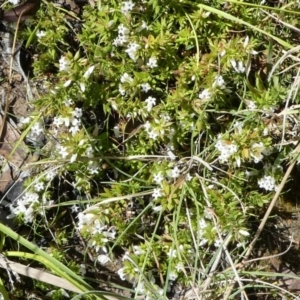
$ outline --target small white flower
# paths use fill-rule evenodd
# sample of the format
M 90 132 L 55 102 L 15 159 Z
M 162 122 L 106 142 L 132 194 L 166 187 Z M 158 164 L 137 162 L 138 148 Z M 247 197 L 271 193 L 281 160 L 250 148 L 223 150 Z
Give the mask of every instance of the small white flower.
M 176 155 L 170 150 L 168 150 L 167 153 L 168 156 L 172 161 L 176 159 Z
M 71 79 L 67 80 L 63 85 L 65 87 L 71 86 L 69 85 L 73 82 L 72 81 Z
M 39 182 L 34 185 L 34 190 L 37 192 L 43 191 L 44 189 L 44 183 L 43 182 Z
M 246 48 L 248 46 L 249 42 L 249 36 L 247 35 L 243 44 L 243 47 Z
M 180 175 L 180 171 L 178 167 L 176 165 L 173 169 L 168 172 L 169 176 L 172 178 L 178 178 Z
M 125 268 L 122 268 L 117 271 L 117 272 L 120 278 L 120 279 L 124 281 L 126 278 L 125 279 L 126 273 L 125 272 Z
M 226 54 L 226 50 L 224 49 L 219 53 L 220 57 L 222 57 Z
M 152 130 L 148 132 L 148 135 L 150 139 L 156 140 L 158 136 L 158 133 L 153 130 Z
M 104 266 L 110 261 L 111 261 L 109 257 L 107 256 L 109 255 L 107 255 L 102 254 L 98 256 L 97 259 L 99 263 L 103 266 Z
M 121 134 L 119 126 L 117 126 L 117 125 L 113 127 L 114 136 L 117 138 L 120 138 L 121 136 Z
M 161 184 L 164 178 L 161 173 L 161 172 L 158 173 L 153 176 L 153 181 L 157 184 Z
M 68 107 L 72 106 L 74 103 L 72 99 L 68 99 L 64 101 L 64 104 Z
M 86 266 L 83 264 L 80 265 L 79 273 L 83 276 L 86 274 Z
M 98 174 L 99 172 L 99 164 L 95 161 L 89 161 L 87 169 L 90 174 Z
M 151 57 L 148 62 L 147 65 L 148 66 L 151 68 L 153 68 L 157 67 L 157 59 L 155 57 Z
M 120 24 L 118 27 L 118 34 L 121 35 L 128 35 L 130 32 L 130 30 L 123 25 L 125 24 Z
M 133 250 L 134 254 L 138 256 L 144 254 L 145 254 L 145 250 L 141 249 L 141 247 L 136 245 L 134 247 L 133 245 Z
M 189 181 L 191 181 L 193 177 L 189 174 L 191 173 L 188 173 L 186 176 L 186 180 Z
M 208 99 L 211 97 L 211 91 L 210 93 L 209 89 L 204 89 L 199 95 L 199 99 L 203 100 Z
M 162 205 L 160 205 L 152 207 L 152 210 L 157 213 L 158 211 L 159 213 L 162 209 Z
M 217 75 L 219 76 L 216 76 L 215 80 L 212 86 L 213 88 L 218 87 L 221 89 L 224 89 L 225 87 L 225 82 L 222 76 L 221 75 Z
M 83 114 L 82 112 L 82 108 L 78 108 L 76 107 L 72 113 L 73 116 L 77 118 L 81 118 Z
M 69 132 L 73 135 L 71 136 L 75 136 L 76 133 L 80 131 L 80 128 L 77 126 L 72 126 L 69 128 Z
M 123 97 L 126 93 L 126 91 L 120 84 L 119 86 L 119 92 Z
M 258 184 L 260 188 L 263 188 L 268 191 L 276 190 L 276 188 L 275 179 L 273 177 L 265 175 L 264 177 L 258 180 Z
M 147 93 L 150 89 L 151 91 L 151 85 L 150 87 L 149 83 L 145 83 L 141 84 L 141 89 L 142 91 Z
M 80 209 L 80 207 L 79 206 L 74 204 L 71 208 L 71 212 L 73 213 L 77 213 Z
M 134 42 L 133 43 L 129 43 L 129 44 L 126 50 L 125 51 L 133 61 L 136 61 L 136 53 L 141 47 L 141 46 Z
M 168 253 L 167 254 L 168 257 L 175 258 L 177 257 L 177 250 L 175 249 L 169 249 Z
M 82 92 L 85 92 L 86 88 L 85 84 L 83 83 L 79 83 L 80 88 Z
M 140 27 L 140 30 L 146 29 L 147 31 L 148 27 L 147 23 L 143 20 L 142 19 L 142 23 Z
M 241 229 L 240 231 L 239 229 L 239 232 L 241 235 L 248 236 L 250 235 L 249 232 L 246 231 Z
M 87 77 L 88 79 L 93 72 L 95 67 L 95 66 L 90 66 L 84 74 L 83 77 L 87 79 Z
M 15 5 L 19 4 L 20 0 L 8 0 L 8 2 L 14 5 Z
M 133 78 L 131 77 L 130 76 L 128 73 L 124 73 L 121 77 L 120 81 L 122 82 L 120 83 L 125 83 L 125 82 L 129 83 L 133 81 Z
M 59 70 L 62 71 L 68 71 L 70 67 L 70 61 L 65 58 L 67 57 L 62 56 L 59 61 Z
M 123 14 L 127 14 L 129 12 L 134 8 L 135 4 L 130 0 L 129 1 L 123 2 L 122 1 L 122 5 L 121 10 Z
M 71 163 L 75 162 L 77 158 L 77 154 L 73 154 L 70 159 L 70 163 Z
M 40 31 L 38 30 L 36 34 L 36 36 L 40 39 L 45 36 L 46 36 L 46 32 L 44 31 Z
M 66 159 L 66 158 L 69 154 L 68 150 L 67 152 L 67 147 L 66 147 L 59 145 L 58 146 L 58 152 L 60 156 L 64 159 Z
M 152 109 L 155 104 L 156 106 L 156 98 L 149 96 L 145 101 L 147 105 L 146 104 L 147 110 L 149 113 Z
M 257 107 L 254 102 L 250 100 L 251 101 L 247 101 L 247 103 L 246 103 L 248 107 L 249 110 L 253 110 L 257 108 Z
M 152 126 L 149 121 L 146 121 L 146 122 L 143 126 L 148 133 L 152 127 Z
M 244 67 L 242 62 L 240 60 L 237 64 L 235 60 L 231 60 L 231 63 L 234 69 L 237 73 L 244 73 L 245 71 L 245 67 Z
M 152 194 L 152 197 L 156 200 L 160 197 L 162 196 L 162 192 L 160 188 L 155 188 Z

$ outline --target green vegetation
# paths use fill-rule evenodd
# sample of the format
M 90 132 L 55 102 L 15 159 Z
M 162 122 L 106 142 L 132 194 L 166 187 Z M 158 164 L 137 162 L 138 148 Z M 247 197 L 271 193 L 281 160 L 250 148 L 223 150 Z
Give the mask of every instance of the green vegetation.
M 33 103 L 34 109 L 30 116 L 21 120 L 23 130 L 30 130 L 25 140 L 41 158 L 31 165 L 31 176 L 25 181 L 26 191 L 10 208 L 20 226 L 24 224 L 33 229 L 28 239 L 41 248 L 33 248 L 7 230 L 6 234 L 43 259 L 38 260 L 51 271 L 72 283 L 84 293 L 99 288 L 92 274 L 82 279 L 87 268 L 99 269 L 118 260 L 115 275 L 131 283 L 132 299 L 167 299 L 176 286 L 185 289 L 193 288 L 197 293 L 194 299 L 216 299 L 224 297 L 231 299 L 247 299 L 247 289 L 262 289 L 275 298 L 281 294 L 289 295 L 272 285 L 274 273 L 258 273 L 258 265 L 238 266 L 248 251 L 256 230 L 253 224 L 258 221 L 279 188 L 287 166 L 295 157 L 295 138 L 298 134 L 298 53 L 296 29 L 300 12 L 297 0 L 287 4 L 234 1 L 172 1 L 168 0 L 130 1 L 98 1 L 87 2 L 79 15 L 48 2 L 43 3 L 36 16 L 21 28 L 19 33 L 36 53 L 33 65 L 34 77 L 30 80 L 43 80 L 43 91 Z M 74 260 L 74 245 L 83 246 L 82 257 Z M 94 292 L 81 297 L 85 299 L 100 299 L 101 295 Z M 43 235 L 51 237 L 42 247 L 38 242 Z M 56 291 L 52 299 L 62 299 L 61 292 Z M 56 264 L 68 267 L 66 274 Z M 49 253 L 54 261 L 44 262 Z

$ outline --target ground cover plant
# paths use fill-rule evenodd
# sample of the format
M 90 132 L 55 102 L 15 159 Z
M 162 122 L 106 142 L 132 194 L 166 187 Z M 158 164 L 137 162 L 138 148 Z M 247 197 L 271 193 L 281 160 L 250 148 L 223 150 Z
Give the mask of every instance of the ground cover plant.
M 14 240 L 10 243 L 1 243 L 7 257 L 19 257 L 21 261 L 37 260 L 55 274 L 74 284 L 83 295 L 67 292 L 76 299 L 94 299 L 108 296 L 100 292 L 105 288 L 116 293 L 115 299 L 122 296 L 134 299 L 167 299 L 184 297 L 188 299 L 250 299 L 249 293 L 268 295 L 269 299 L 296 298 L 296 294 L 273 283 L 279 275 L 249 261 L 257 237 L 256 228 L 271 200 L 275 200 L 284 189 L 286 167 L 295 165 L 297 157 L 298 113 L 298 28 L 299 5 L 297 1 L 254 1 L 250 3 L 239 1 L 142 1 L 98 1 L 76 4 L 76 12 L 72 11 L 73 5 L 43 2 L 39 11 L 17 33 L 34 52 L 31 81 L 39 83 L 40 93 L 32 103 L 31 114 L 19 120 L 24 140 L 40 160 L 30 163 L 30 175 L 25 177 L 23 194 L 10 205 L 10 217 L 23 228 L 31 228 L 26 241 L 4 226 L 0 230 Z M 66 292 L 35 280 L 31 284 L 36 298 L 64 299 Z M 1 286 L 2 298 L 7 299 L 7 290 L 21 299 L 29 296 L 28 291 L 12 290 L 13 279 L 6 277 Z M 15 252 L 17 242 L 23 246 Z M 36 255 L 29 254 L 27 248 Z

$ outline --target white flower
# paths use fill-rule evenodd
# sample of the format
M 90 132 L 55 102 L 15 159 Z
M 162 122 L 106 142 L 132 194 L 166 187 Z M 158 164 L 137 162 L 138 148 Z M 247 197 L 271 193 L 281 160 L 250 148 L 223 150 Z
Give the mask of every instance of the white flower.
M 258 184 L 260 188 L 263 188 L 268 191 L 276 190 L 276 188 L 275 179 L 273 177 L 265 175 L 264 177 L 258 180 Z
M 128 35 L 130 33 L 129 29 L 124 26 L 124 24 L 120 24 L 118 27 L 118 34 L 121 35 Z
M 241 235 L 248 236 L 250 235 L 249 232 L 246 231 L 241 229 L 240 231 L 239 229 L 239 232 Z
M 79 206 L 74 204 L 71 208 L 71 212 L 73 213 L 77 213 L 79 211 L 80 207 Z
M 39 182 L 34 185 L 34 190 L 37 192 L 43 191 L 44 189 L 44 183 L 43 182 Z
M 236 145 L 231 142 L 228 141 L 218 140 L 215 146 L 221 153 L 219 157 L 220 162 L 227 162 L 229 157 L 231 156 L 238 151 L 238 149 Z
M 149 96 L 145 101 L 147 105 L 146 104 L 147 110 L 149 113 L 152 109 L 155 104 L 156 106 L 156 98 Z
M 62 71 L 68 71 L 70 66 L 70 61 L 68 60 L 63 56 L 62 56 L 59 61 L 59 70 Z
M 175 160 L 176 158 L 175 154 L 170 150 L 168 150 L 167 153 L 168 157 L 172 160 Z
M 160 212 L 162 209 L 162 205 L 160 205 L 152 207 L 152 210 L 155 212 Z
M 59 155 L 64 159 L 66 159 L 66 158 L 69 154 L 68 150 L 67 152 L 67 147 L 61 146 L 63 145 L 59 145 L 57 146 Z
M 35 136 L 39 136 L 43 131 L 42 123 L 38 121 L 38 122 L 35 123 L 31 128 L 31 133 Z
M 120 278 L 120 279 L 124 281 L 125 279 L 125 274 L 126 276 L 125 269 L 126 268 L 122 268 L 117 271 L 117 272 Z
M 119 92 L 123 97 L 126 93 L 126 91 L 120 84 L 119 86 Z
M 129 43 L 129 44 L 126 50 L 125 51 L 133 61 L 136 61 L 136 53 L 141 47 L 141 46 L 134 42 L 133 43 Z
M 95 66 L 90 66 L 84 74 L 83 77 L 87 79 L 87 77 L 88 79 L 93 72 L 95 67 Z
M 73 116 L 77 118 L 81 118 L 83 113 L 82 112 L 82 108 L 78 108 L 76 107 L 72 113 Z
M 258 143 L 254 143 L 251 147 L 250 155 L 254 158 L 254 162 L 256 163 L 260 162 L 263 158 L 262 152 L 265 150 L 265 147 L 262 142 Z
M 248 107 L 249 110 L 253 110 L 257 108 L 257 107 L 254 102 L 250 100 L 251 101 L 247 101 L 247 103 L 246 103 Z
M 99 164 L 95 161 L 89 161 L 87 169 L 90 174 L 98 174 L 99 172 Z
M 121 84 L 122 83 L 128 82 L 129 83 L 133 81 L 133 78 L 129 76 L 129 74 L 128 73 L 124 73 L 121 77 L 120 82 L 121 80 Z
M 161 172 L 158 173 L 153 176 L 153 181 L 157 184 L 161 184 L 161 182 L 162 182 L 164 178 L 161 173 Z
M 107 255 L 102 254 L 98 256 L 97 259 L 99 263 L 103 266 L 105 265 L 110 261 L 111 261 L 109 257 L 107 256 L 109 255 Z
M 157 59 L 155 57 L 151 57 L 148 62 L 147 65 L 148 66 L 151 68 L 153 68 L 157 67 Z
M 180 171 L 178 167 L 176 165 L 173 169 L 168 172 L 168 175 L 172 178 L 178 178 L 180 175 Z
M 152 197 L 156 200 L 160 197 L 162 196 L 162 192 L 160 188 L 155 188 L 152 194 Z
M 63 85 L 65 87 L 71 86 L 69 85 L 73 82 L 72 81 L 71 79 L 67 80 Z
M 121 134 L 120 129 L 118 125 L 117 125 L 113 127 L 114 136 L 117 138 L 120 138 L 121 136 Z
M 15 5 L 19 4 L 20 0 L 8 0 L 8 2 L 14 5 Z
M 141 247 L 136 245 L 134 247 L 133 245 L 133 250 L 134 254 L 138 256 L 144 254 L 145 254 L 145 250 L 141 249 Z
M 78 132 L 80 131 L 80 128 L 77 126 L 71 126 L 69 129 L 69 131 L 72 135 L 73 136 Z
M 148 27 L 147 23 L 143 20 L 142 19 L 142 23 L 140 27 L 140 30 L 147 29 L 148 29 Z
M 145 83 L 141 84 L 141 89 L 142 91 L 147 93 L 150 89 L 151 91 L 151 85 L 150 87 L 149 83 Z
M 44 31 L 40 31 L 38 30 L 36 34 L 36 35 L 39 39 L 45 36 L 46 36 L 46 32 Z
M 222 245 L 222 241 L 218 239 L 216 239 L 214 243 L 214 245 L 217 249 L 218 248 Z
M 199 99 L 203 100 L 208 99 L 211 97 L 211 91 L 210 93 L 209 89 L 204 89 L 199 95 Z
M 153 130 L 152 130 L 148 132 L 148 135 L 150 139 L 156 140 L 158 136 L 158 133 Z
M 169 249 L 168 253 L 167 254 L 168 257 L 176 258 L 177 256 L 177 250 L 175 249 Z
M 119 35 L 118 37 L 114 39 L 113 45 L 116 46 L 121 46 L 128 42 L 128 36 L 126 35 Z M 112 56 L 114 56 L 113 54 Z
M 86 268 L 85 264 L 81 264 L 80 267 L 79 271 L 80 275 L 84 276 L 86 273 Z
M 130 0 L 129 1 L 123 2 L 122 1 L 122 5 L 121 10 L 123 14 L 127 14 L 129 12 L 134 8 L 135 4 Z
M 191 173 L 188 173 L 186 176 L 186 180 L 189 181 L 191 181 L 193 177 L 189 174 Z
M 149 121 L 146 121 L 146 122 L 143 126 L 148 133 L 152 127 L 152 126 Z
M 68 99 L 64 101 L 64 104 L 68 107 L 72 106 L 74 103 L 72 99 Z
M 77 154 L 73 154 L 70 159 L 70 163 L 71 163 L 75 162 L 77 158 Z
M 172 271 L 169 273 L 168 274 L 170 282 L 171 281 L 175 281 L 176 280 L 178 276 L 176 272 Z
M 216 76 L 215 80 L 212 86 L 213 88 L 218 87 L 222 89 L 226 88 L 225 87 L 225 82 L 222 76 L 221 75 L 217 75 L 219 76 Z
M 235 60 L 231 60 L 231 63 L 234 69 L 237 73 L 244 73 L 245 71 L 245 67 L 244 67 L 242 62 L 240 61 L 239 60 L 238 65 Z
M 80 88 L 82 92 L 85 92 L 86 87 L 84 83 L 79 83 Z

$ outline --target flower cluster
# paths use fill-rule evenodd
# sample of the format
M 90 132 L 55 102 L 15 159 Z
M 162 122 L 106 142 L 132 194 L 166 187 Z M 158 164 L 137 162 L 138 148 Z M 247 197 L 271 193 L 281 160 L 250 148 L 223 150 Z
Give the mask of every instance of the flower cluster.
M 277 189 L 277 187 L 275 179 L 271 176 L 265 175 L 265 176 L 258 180 L 258 183 L 259 187 L 265 189 L 267 191 L 276 191 Z
M 238 151 L 238 147 L 232 142 L 219 139 L 216 144 L 215 146 L 217 149 L 217 150 L 221 152 L 221 153 L 218 158 L 221 163 L 228 162 L 228 160 L 232 155 Z
M 100 219 L 99 216 L 92 213 L 87 213 L 81 212 L 77 214 L 78 222 L 77 228 L 81 233 L 89 236 L 90 238 L 89 242 L 90 246 L 94 248 L 96 252 L 103 252 L 100 254 L 107 254 L 107 249 L 106 244 L 116 239 L 116 232 L 115 227 L 109 227 L 104 223 L 103 219 Z M 104 263 L 103 257 L 98 259 L 103 263 Z
M 72 111 L 71 111 L 70 115 L 63 117 L 64 116 L 59 116 L 55 117 L 53 121 L 53 125 L 55 126 L 54 133 L 55 134 L 64 129 L 63 127 L 65 127 L 72 135 L 73 136 L 78 132 L 80 131 L 82 113 L 82 109 L 80 108 L 76 108 Z M 70 99 L 66 100 L 66 106 L 70 105 L 69 104 Z
M 20 216 L 20 214 L 23 218 L 25 223 L 32 223 L 34 219 L 34 217 L 36 213 L 40 213 L 42 216 L 44 213 L 39 198 L 40 198 L 38 194 L 33 192 L 26 192 L 22 197 L 16 200 L 9 206 L 11 213 L 8 217 L 8 218 L 12 218 L 16 216 Z M 54 202 L 52 201 L 48 201 L 44 199 L 43 198 L 42 204 L 43 206 L 50 205 Z

